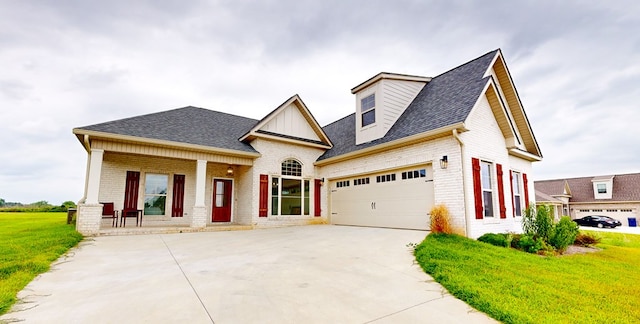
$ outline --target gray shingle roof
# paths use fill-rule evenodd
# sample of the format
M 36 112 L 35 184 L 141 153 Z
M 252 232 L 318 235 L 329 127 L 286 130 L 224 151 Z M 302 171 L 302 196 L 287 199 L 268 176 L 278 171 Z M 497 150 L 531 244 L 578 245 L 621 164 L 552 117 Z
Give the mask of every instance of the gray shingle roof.
M 465 121 L 487 82 L 489 81 L 489 77 L 482 78 L 498 51 L 497 49 L 484 55 L 433 78 L 420 92 L 384 137 L 370 142 L 357 145 L 355 143 L 355 115 L 354 113 L 324 127 L 325 132 L 334 144 L 333 148 L 322 155 L 318 160 L 322 160 L 381 144 L 413 135 L 419 134 Z
M 258 120 L 205 109 L 189 106 L 181 108 L 118 120 L 82 127 L 77 128 L 81 130 L 86 130 L 154 139 L 207 146 L 254 153 L 258 152 L 251 146 L 238 140 L 241 136 L 252 128 Z
M 575 203 L 603 201 L 640 201 L 640 173 L 628 174 L 616 175 L 613 179 L 613 186 L 612 199 L 595 199 L 594 194 L 592 181 L 595 177 L 585 177 L 564 179 L 537 181 L 534 183 L 536 191 L 540 191 L 548 195 L 561 195 L 564 188 L 564 182 L 567 181 L 571 194 L 570 202 Z

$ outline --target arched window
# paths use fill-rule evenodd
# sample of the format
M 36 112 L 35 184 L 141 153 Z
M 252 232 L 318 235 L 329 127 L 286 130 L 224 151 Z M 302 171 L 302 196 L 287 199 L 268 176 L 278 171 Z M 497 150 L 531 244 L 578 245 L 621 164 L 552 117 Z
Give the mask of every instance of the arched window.
M 309 215 L 310 181 L 302 178 L 302 166 L 300 162 L 294 159 L 288 159 L 281 163 L 281 176 L 272 176 L 272 186 L 271 197 L 272 201 L 271 212 L 272 215 Z
M 302 168 L 301 163 L 293 159 L 290 159 L 283 162 L 281 168 L 281 174 L 287 176 L 292 176 L 301 177 L 302 175 Z

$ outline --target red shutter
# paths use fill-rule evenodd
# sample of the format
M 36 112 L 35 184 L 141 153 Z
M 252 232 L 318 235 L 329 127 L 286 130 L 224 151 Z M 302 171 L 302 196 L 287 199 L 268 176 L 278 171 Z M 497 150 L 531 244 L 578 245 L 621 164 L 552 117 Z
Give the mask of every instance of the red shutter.
M 524 191 L 525 203 L 525 207 L 528 208 L 529 206 L 529 198 L 528 183 L 527 176 L 524 172 L 522 175 L 523 179 Z
M 259 217 L 267 217 L 268 209 L 268 202 L 269 184 L 268 175 L 262 174 L 260 175 L 259 194 Z
M 173 190 L 172 213 L 172 217 L 183 217 L 184 192 L 185 179 L 185 175 L 174 174 L 173 183 Z
M 476 158 L 472 158 L 473 183 L 474 191 L 475 213 L 476 219 L 483 219 L 482 193 L 481 181 L 480 174 L 480 161 Z
M 134 171 L 127 171 L 124 202 L 124 209 L 137 209 L 138 196 L 139 186 L 140 172 Z
M 516 215 L 514 191 L 513 184 L 513 172 L 514 171 L 510 170 L 510 183 L 511 193 L 513 212 L 513 217 L 517 216 Z
M 497 175 L 499 203 L 499 208 L 500 218 L 506 218 L 506 213 L 505 200 L 504 193 L 503 174 L 502 165 L 500 164 L 496 164 Z
M 315 179 L 314 182 L 314 216 L 317 217 L 321 216 L 321 180 L 319 179 Z

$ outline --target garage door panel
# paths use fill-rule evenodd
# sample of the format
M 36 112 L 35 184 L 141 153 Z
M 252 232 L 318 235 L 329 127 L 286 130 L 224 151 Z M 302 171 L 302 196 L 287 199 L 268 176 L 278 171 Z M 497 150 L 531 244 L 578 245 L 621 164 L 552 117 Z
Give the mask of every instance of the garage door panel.
M 370 184 L 331 189 L 331 221 L 335 224 L 382 227 L 416 229 L 428 229 L 429 212 L 433 205 L 434 196 L 432 179 L 430 166 L 416 167 L 408 170 L 423 168 L 427 170 L 426 177 L 411 179 L 401 179 L 401 173 L 406 170 L 396 170 L 383 173 L 382 175 L 395 174 L 396 181 L 376 182 L 376 174 L 370 175 Z

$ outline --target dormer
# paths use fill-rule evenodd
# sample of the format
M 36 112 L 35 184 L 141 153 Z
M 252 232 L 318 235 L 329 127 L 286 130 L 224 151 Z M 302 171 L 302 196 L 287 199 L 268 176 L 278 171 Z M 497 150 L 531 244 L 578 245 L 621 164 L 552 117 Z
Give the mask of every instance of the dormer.
M 596 177 L 591 180 L 592 184 L 593 184 L 594 196 L 595 199 L 612 199 L 613 183 L 614 176 L 599 176 L 601 177 Z
M 383 72 L 375 76 L 355 87 L 351 91 L 356 97 L 356 116 L 355 120 L 356 138 L 356 146 L 365 143 L 384 137 L 409 105 L 415 98 L 422 89 L 432 79 L 427 77 L 387 73 Z

